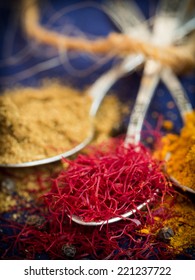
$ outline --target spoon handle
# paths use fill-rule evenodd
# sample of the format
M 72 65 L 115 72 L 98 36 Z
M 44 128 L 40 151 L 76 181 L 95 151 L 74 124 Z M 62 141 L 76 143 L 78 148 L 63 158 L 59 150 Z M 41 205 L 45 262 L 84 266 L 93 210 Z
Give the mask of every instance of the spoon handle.
M 151 60 L 147 60 L 145 66 L 140 88 L 136 99 L 132 113 L 130 117 L 130 121 L 127 130 L 127 134 L 125 140 L 125 145 L 132 143 L 137 144 L 140 140 L 141 136 L 141 132 L 144 120 L 148 109 L 154 94 L 156 88 L 159 82 L 162 69 L 162 66 L 157 62 Z M 160 4 L 157 15 L 155 17 L 153 33 L 151 39 L 155 44 L 160 44 L 166 45 L 171 43 L 175 29 L 178 23 L 177 23 L 177 18 L 170 16 L 169 10 L 171 13 L 173 8 L 170 4 L 169 5 L 170 1 L 164 0 L 160 2 Z M 167 20 L 165 23 L 165 16 L 167 16 Z M 166 29 L 164 28 L 166 23 Z
M 162 79 L 165 84 L 167 88 L 171 94 L 178 108 L 180 114 L 182 118 L 183 122 L 185 122 L 185 119 L 186 113 L 191 112 L 193 109 L 191 103 L 185 90 L 181 83 L 177 77 L 173 72 L 172 70 L 167 68 L 168 69 L 164 69 L 161 74 Z
M 126 58 L 122 63 L 112 68 L 104 74 L 98 78 L 88 90 L 88 94 L 92 99 L 92 104 L 90 109 L 90 113 L 89 113 L 91 117 L 95 117 L 96 114 L 105 96 L 109 90 L 115 83 L 116 81 L 127 73 L 133 72 L 134 70 L 144 62 L 144 58 L 143 55 L 139 54 L 140 55 L 131 55 Z
M 170 18 L 174 17 L 181 21 L 182 17 L 183 18 L 187 11 L 188 11 L 191 0 L 187 0 L 183 1 L 179 0 L 171 0 L 173 1 L 167 0 L 161 0 L 158 5 L 157 12 L 157 14 L 161 14 L 161 16 L 164 16 Z
M 124 32 L 122 33 L 130 33 L 132 36 L 132 33 L 137 35 L 138 32 L 137 27 L 142 25 L 146 25 L 147 23 L 145 18 L 141 11 L 137 5 L 134 1 L 128 1 L 112 0 L 108 0 L 107 2 L 106 0 L 102 7 L 105 12 L 112 20 L 119 29 L 120 30 Z
M 125 145 L 132 143 L 136 144 L 140 141 L 142 128 L 145 117 L 155 91 L 157 85 L 159 81 L 160 77 L 161 66 L 157 63 L 151 60 L 146 63 L 146 64 L 141 82 L 141 85 L 138 93 L 136 99 L 130 118 L 130 121 L 127 130 L 127 132 L 125 140 Z
M 182 40 L 182 38 L 183 38 L 188 34 L 189 34 L 195 30 L 195 17 L 194 17 L 190 19 L 181 26 L 178 29 L 176 33 L 176 41 Z

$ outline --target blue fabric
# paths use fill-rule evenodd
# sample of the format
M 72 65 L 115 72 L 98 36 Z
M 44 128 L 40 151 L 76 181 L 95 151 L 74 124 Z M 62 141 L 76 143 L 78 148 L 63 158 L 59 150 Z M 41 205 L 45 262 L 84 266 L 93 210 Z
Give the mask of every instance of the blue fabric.
M 107 60 L 104 64 L 104 57 L 98 56 L 95 57 L 85 53 L 71 52 L 59 55 L 57 51 L 50 47 L 46 46 L 41 46 L 27 39 L 23 32 L 19 15 L 20 10 L 19 1 L 7 0 L 0 4 L 0 90 L 2 93 L 4 89 L 12 87 L 18 84 L 33 86 L 38 86 L 43 78 L 60 78 L 64 83 L 68 83 L 82 89 L 94 82 L 100 75 L 111 67 L 116 61 L 116 59 Z M 74 36 L 87 34 L 90 38 L 96 38 L 107 35 L 112 31 L 119 31 L 112 21 L 101 11 L 100 5 L 104 1 L 52 0 L 40 1 L 41 5 L 41 20 L 42 24 L 49 28 L 65 34 Z M 173 101 L 169 92 L 161 81 L 157 89 L 146 118 L 151 125 L 155 127 L 157 120 L 155 112 L 174 122 L 174 131 L 178 132 L 182 126 L 182 121 L 176 106 L 169 108 L 169 104 Z M 124 101 L 131 100 L 133 104 L 139 87 L 142 71 L 140 70 L 119 80 L 113 88 L 117 91 L 119 98 Z M 189 97 L 194 109 L 195 107 L 195 72 L 191 72 L 190 74 L 182 75 L 179 78 Z M 157 1 L 153 0 L 147 0 L 145 1 L 137 0 L 137 2 L 147 18 L 154 14 Z M 47 62 L 50 61 L 51 67 Z

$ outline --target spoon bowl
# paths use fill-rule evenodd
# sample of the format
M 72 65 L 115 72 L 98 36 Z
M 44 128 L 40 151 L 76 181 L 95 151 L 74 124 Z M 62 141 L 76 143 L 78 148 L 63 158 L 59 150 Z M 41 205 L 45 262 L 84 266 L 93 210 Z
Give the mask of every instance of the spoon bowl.
M 132 215 L 146 206 L 151 202 L 151 199 L 149 199 L 145 202 L 136 207 L 136 209 L 132 209 L 131 211 L 127 212 L 124 214 L 120 215 L 120 217 L 115 217 L 105 221 L 101 221 L 95 222 L 94 221 L 88 222 L 83 221 L 79 216 L 73 215 L 68 217 L 74 222 L 81 225 L 88 226 L 101 226 L 101 225 L 114 223 L 120 221 L 121 219 L 125 219 Z

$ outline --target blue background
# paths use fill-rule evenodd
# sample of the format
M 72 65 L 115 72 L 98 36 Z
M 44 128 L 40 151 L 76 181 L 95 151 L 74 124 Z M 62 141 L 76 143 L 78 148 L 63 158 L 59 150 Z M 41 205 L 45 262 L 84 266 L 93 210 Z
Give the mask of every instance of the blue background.
M 80 89 L 82 89 L 90 85 L 103 73 L 116 63 L 117 59 L 107 60 L 104 64 L 105 58 L 100 56 L 91 56 L 85 53 L 71 52 L 59 55 L 59 52 L 48 46 L 41 46 L 27 39 L 22 29 L 21 22 L 19 1 L 13 0 L 8 0 L 0 4 L 0 93 L 9 88 L 14 87 L 19 84 L 26 86 L 38 86 L 43 78 L 58 78 L 65 83 L 70 84 Z M 46 27 L 68 35 L 81 35 L 86 34 L 91 38 L 97 38 L 100 36 L 106 36 L 112 31 L 119 31 L 110 19 L 100 10 L 100 4 L 104 1 L 79 1 L 50 0 L 46 1 L 41 1 L 41 21 Z M 169 93 L 164 85 L 160 83 L 157 89 L 146 118 L 149 123 L 155 128 L 158 116 L 161 115 L 166 119 L 171 119 L 174 123 L 174 131 L 178 132 L 182 126 L 182 122 L 176 106 L 169 108 L 170 101 L 173 101 Z M 121 79 L 114 85 L 113 89 L 117 91 L 118 97 L 125 102 L 128 100 L 134 101 L 138 90 L 142 73 L 142 69 Z M 180 80 L 186 91 L 191 101 L 194 109 L 195 107 L 195 71 L 191 73 L 179 76 Z M 136 1 L 148 19 L 154 14 L 157 1 L 152 0 L 138 1 Z M 126 118 L 125 123 L 128 123 Z

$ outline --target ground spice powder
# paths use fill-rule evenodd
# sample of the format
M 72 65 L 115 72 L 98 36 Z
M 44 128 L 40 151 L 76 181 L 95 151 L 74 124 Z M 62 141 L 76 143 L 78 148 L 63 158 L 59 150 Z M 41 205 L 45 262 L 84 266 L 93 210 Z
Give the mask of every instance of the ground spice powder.
M 181 184 L 189 187 L 195 190 L 195 110 L 190 113 L 186 114 L 186 120 L 185 124 L 181 130 L 180 135 L 172 134 L 167 134 L 162 140 L 162 150 L 155 153 L 163 159 L 170 151 L 170 157 L 166 163 L 168 173 L 177 179 Z
M 181 196 L 179 196 L 176 203 L 173 207 L 173 211 L 174 213 L 171 218 L 166 221 L 166 225 L 167 225 L 172 228 L 174 232 L 174 236 L 170 238 L 170 246 L 171 246 L 177 250 L 180 251 L 195 245 L 195 205 L 190 201 L 186 199 L 185 199 Z
M 61 84 L 57 82 L 45 82 L 40 88 L 17 88 L 13 90 L 7 91 L 0 98 L 0 131 L 1 135 L 0 142 L 0 163 L 6 164 L 9 163 L 18 163 L 31 161 L 53 156 L 64 152 L 72 148 L 83 141 L 91 132 L 92 121 L 89 116 L 89 109 L 91 104 L 91 100 L 87 92 L 81 92 L 73 88 Z M 97 127 L 101 132 L 100 140 L 104 139 L 110 129 L 115 123 L 119 123 L 120 117 L 120 107 L 119 102 L 113 95 L 105 98 L 107 112 L 102 110 L 104 118 L 103 126 L 96 123 Z
M 168 247 L 167 250 L 174 250 L 175 255 L 179 254 L 187 249 L 193 248 L 195 244 L 195 206 L 192 200 L 181 194 L 175 193 L 173 197 L 167 196 L 165 198 L 164 203 L 159 205 L 153 209 L 153 215 L 154 223 L 150 225 L 146 223 L 145 227 L 140 230 L 140 232 L 147 235 L 151 234 L 155 242 L 160 241 L 167 244 Z M 169 239 L 164 238 L 159 240 L 159 233 L 164 230 L 169 231 Z

